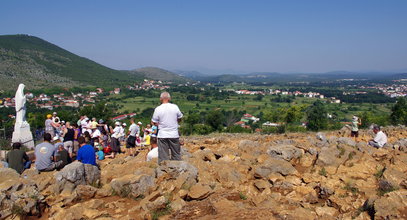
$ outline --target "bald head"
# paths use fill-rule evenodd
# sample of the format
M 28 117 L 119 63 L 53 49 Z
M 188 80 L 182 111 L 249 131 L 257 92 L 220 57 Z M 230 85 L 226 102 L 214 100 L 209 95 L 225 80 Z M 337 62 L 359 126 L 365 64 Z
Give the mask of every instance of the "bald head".
M 165 92 L 161 93 L 160 97 L 160 101 L 163 103 L 168 103 L 171 99 L 171 97 L 169 93 L 168 92 Z

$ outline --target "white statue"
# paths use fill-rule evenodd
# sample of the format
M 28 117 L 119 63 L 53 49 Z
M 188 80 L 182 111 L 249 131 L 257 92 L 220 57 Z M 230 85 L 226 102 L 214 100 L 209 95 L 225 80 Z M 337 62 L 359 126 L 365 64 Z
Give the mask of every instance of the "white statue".
M 19 124 L 27 123 L 26 120 L 25 116 L 26 110 L 25 103 L 26 105 L 26 96 L 24 95 L 24 91 L 25 85 L 23 84 L 19 84 L 19 86 L 16 92 L 15 96 L 15 100 L 16 118 L 16 122 L 15 126 L 17 126 Z
M 23 145 L 29 148 L 33 148 L 34 146 L 34 142 L 32 134 L 30 130 L 30 126 L 25 117 L 26 111 L 26 96 L 24 95 L 24 91 L 25 85 L 23 84 L 19 84 L 19 86 L 16 92 L 15 98 L 16 120 L 12 139 L 12 143 L 19 142 Z

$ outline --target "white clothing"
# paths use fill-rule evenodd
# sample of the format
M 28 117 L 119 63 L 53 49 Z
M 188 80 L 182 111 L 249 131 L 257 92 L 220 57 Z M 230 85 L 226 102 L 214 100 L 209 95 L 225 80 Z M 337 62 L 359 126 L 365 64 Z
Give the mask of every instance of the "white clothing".
M 87 119 L 85 119 L 81 121 L 82 133 L 85 133 L 87 130 L 90 134 L 92 133 L 90 127 L 90 123 L 88 123 Z
M 134 123 L 129 127 L 130 135 L 131 136 L 136 137 L 136 134 L 139 133 L 139 127 Z
M 125 129 L 122 127 L 120 127 L 120 130 L 119 137 L 121 137 L 125 136 Z
M 152 120 L 154 123 L 158 123 L 158 138 L 179 138 L 178 129 L 179 125 L 178 124 L 178 119 L 182 118 L 183 116 L 177 105 L 170 103 L 167 103 L 163 104 L 159 105 L 161 106 L 156 107 L 153 115 Z
M 98 138 L 102 135 L 101 134 L 100 130 L 96 129 L 95 130 L 92 134 L 92 138 Z
M 387 143 L 387 137 L 385 133 L 381 131 L 379 131 L 376 135 L 374 139 L 375 142 L 378 143 L 379 146 L 382 147 Z
M 113 134 L 110 136 L 114 138 L 119 138 L 120 136 L 121 127 L 120 126 L 116 126 L 113 130 Z
M 147 161 L 150 161 L 154 158 L 158 158 L 158 147 L 153 148 L 151 151 L 148 152 L 147 157 Z

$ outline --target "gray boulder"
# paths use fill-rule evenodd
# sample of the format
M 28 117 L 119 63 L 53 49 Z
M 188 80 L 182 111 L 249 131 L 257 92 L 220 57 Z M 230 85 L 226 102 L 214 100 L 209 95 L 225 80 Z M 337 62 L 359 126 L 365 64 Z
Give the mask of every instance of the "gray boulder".
M 276 159 L 268 159 L 264 164 L 260 165 L 255 169 L 254 176 L 257 178 L 263 178 L 267 179 L 270 174 L 274 173 L 278 173 L 284 176 L 297 173 L 297 170 L 288 162 L 284 160 Z
M 113 179 L 110 184 L 112 189 L 116 194 L 124 197 L 128 197 L 137 198 L 141 196 L 146 196 L 155 185 L 155 179 L 153 176 L 144 174 L 138 175 L 131 174 L 122 177 Z
M 283 159 L 287 161 L 291 161 L 289 160 L 294 159 L 301 157 L 303 155 L 304 151 L 291 145 L 277 145 L 275 146 L 271 146 L 267 151 L 268 154 L 274 158 L 278 158 Z
M 332 148 L 322 148 L 318 155 L 317 164 L 317 165 L 324 166 L 340 166 L 338 165 L 342 162 L 339 159 L 339 150 L 336 148 L 330 147 Z
M 320 132 L 319 131 L 316 135 L 316 138 L 321 141 L 324 142 L 328 141 L 327 140 L 327 139 L 324 133 Z
M 341 137 L 337 139 L 338 143 L 343 144 L 354 147 L 356 146 L 356 142 L 352 139 L 347 137 Z
M 175 179 L 182 175 L 186 177 L 186 181 L 189 182 L 196 182 L 198 175 L 198 170 L 196 167 L 185 161 L 181 161 L 167 160 L 168 161 L 163 161 L 157 169 L 156 167 L 156 177 L 159 177 L 164 175 L 168 175 L 168 178 Z
M 20 176 L 15 170 L 8 168 L 0 168 L 0 219 L 8 219 L 13 213 L 12 209 L 18 209 L 21 214 L 28 215 L 40 215 L 40 210 L 39 208 L 41 204 L 45 203 L 45 199 L 40 193 L 37 186 L 34 182 L 28 181 L 25 179 L 20 178 Z
M 77 185 L 98 184 L 100 180 L 100 170 L 95 166 L 88 164 L 84 164 L 80 162 L 76 161 L 64 167 L 62 170 L 55 174 L 56 183 L 56 192 L 59 193 L 64 192 L 69 194 L 73 192 Z

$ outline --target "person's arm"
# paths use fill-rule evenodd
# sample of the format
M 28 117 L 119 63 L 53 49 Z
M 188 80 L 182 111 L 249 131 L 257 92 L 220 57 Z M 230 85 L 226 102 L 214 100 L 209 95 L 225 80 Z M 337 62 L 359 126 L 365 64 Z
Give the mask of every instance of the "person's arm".
M 23 158 L 25 161 L 29 161 L 29 157 L 28 156 L 24 151 Z
M 183 115 L 181 111 L 180 111 L 178 107 L 177 115 L 177 119 L 178 123 L 180 123 L 182 119 Z

